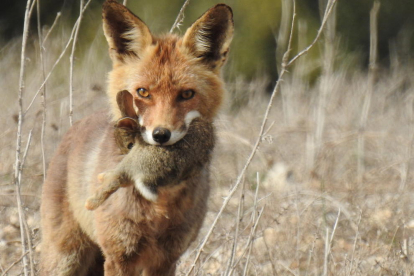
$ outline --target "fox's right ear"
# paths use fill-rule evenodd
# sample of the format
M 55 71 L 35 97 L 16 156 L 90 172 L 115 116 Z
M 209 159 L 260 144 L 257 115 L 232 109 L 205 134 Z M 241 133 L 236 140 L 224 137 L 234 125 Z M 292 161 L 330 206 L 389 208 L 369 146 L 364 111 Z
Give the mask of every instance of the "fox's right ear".
M 183 43 L 197 59 L 198 58 L 208 66 L 215 71 L 219 70 L 226 60 L 230 44 L 232 40 L 234 30 L 233 17 L 232 11 L 230 7 L 224 4 L 218 4 L 206 12 L 197 20 L 193 24 L 186 32 L 183 39 Z
M 133 96 L 127 90 L 123 90 L 123 91 L 118 92 L 116 98 L 119 110 L 120 110 L 122 117 L 129 117 L 135 119 L 139 118 L 138 117 L 133 107 Z
M 114 64 L 124 61 L 128 56 L 136 56 L 139 58 L 146 47 L 152 44 L 153 38 L 148 28 L 143 21 L 136 16 L 131 11 L 121 4 L 114 0 L 106 0 L 103 5 L 102 13 L 103 21 L 103 27 L 104 33 L 109 45 L 110 52 L 110 56 Z

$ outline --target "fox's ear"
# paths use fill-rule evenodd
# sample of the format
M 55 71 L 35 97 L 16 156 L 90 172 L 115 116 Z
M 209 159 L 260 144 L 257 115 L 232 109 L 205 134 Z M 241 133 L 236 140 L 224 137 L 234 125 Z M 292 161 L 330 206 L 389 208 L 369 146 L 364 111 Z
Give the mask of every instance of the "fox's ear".
M 233 35 L 234 28 L 232 11 L 230 7 L 224 4 L 218 4 L 207 11 L 196 21 L 192 25 L 186 32 L 183 39 L 183 43 L 195 57 L 199 58 L 214 70 L 218 70 L 225 62 L 229 48 Z
M 122 117 L 129 117 L 135 119 L 137 119 L 137 115 L 133 107 L 133 96 L 126 90 L 124 90 L 117 93 L 117 97 L 116 98 L 119 109 L 121 112 Z
M 123 62 L 126 57 L 131 56 L 137 56 L 139 58 L 144 49 L 152 43 L 153 38 L 148 28 L 143 21 L 136 16 L 127 8 L 114 0 L 106 0 L 103 5 L 102 13 L 103 21 L 103 27 L 104 33 L 109 45 L 111 58 L 114 63 Z

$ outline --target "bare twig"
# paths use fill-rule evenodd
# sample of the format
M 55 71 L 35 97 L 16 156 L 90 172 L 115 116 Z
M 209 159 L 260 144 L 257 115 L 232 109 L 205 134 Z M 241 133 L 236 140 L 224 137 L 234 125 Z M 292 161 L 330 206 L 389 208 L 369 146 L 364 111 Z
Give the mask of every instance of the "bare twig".
M 245 181 L 243 181 L 243 184 L 241 193 L 239 201 L 238 211 L 236 219 L 236 224 L 233 242 L 232 247 L 232 249 L 225 274 L 223 275 L 230 275 L 230 270 L 233 264 L 234 257 L 236 253 L 238 237 L 239 231 L 240 223 L 242 220 L 243 216 L 242 216 L 244 204 L 245 190 Z
M 43 175 L 43 182 L 45 181 L 46 175 L 46 168 L 45 147 L 44 138 L 45 134 L 46 122 L 46 85 L 45 85 L 41 96 L 42 102 L 42 116 L 41 139 L 41 151 L 42 155 Z M 43 82 L 45 79 L 45 67 L 43 55 L 44 51 L 42 35 L 40 16 L 40 0 L 37 0 L 37 26 L 39 45 L 39 51 L 41 67 Z M 54 25 L 58 17 L 56 17 L 55 20 Z M 52 27 L 53 29 L 53 24 Z
M 128 5 L 127 4 L 127 0 L 124 0 L 123 3 L 124 6 Z
M 292 16 L 295 14 L 295 7 L 293 6 L 294 2 L 290 0 L 281 0 L 281 15 L 280 26 L 278 34 L 276 41 L 276 60 L 278 73 L 280 73 L 283 61 L 284 54 L 288 50 L 291 31 Z M 281 91 L 282 105 L 284 117 L 285 124 L 287 123 L 290 117 L 290 113 L 288 109 L 287 96 L 288 98 L 286 91 L 282 87 Z
M 281 261 L 278 261 L 278 264 L 281 266 L 288 272 L 294 276 L 300 276 L 297 274 L 293 271 L 285 264 Z
M 314 40 L 311 45 L 290 60 L 288 59 L 291 48 L 291 42 L 293 35 L 294 25 L 296 14 L 293 15 L 292 20 L 292 25 L 291 32 L 288 49 L 285 53 L 283 58 L 281 70 L 278 81 L 275 86 L 268 103 L 257 139 L 253 148 L 243 168 L 237 177 L 236 182 L 232 189 L 230 190 L 229 194 L 225 199 L 218 213 L 209 230 L 205 236 L 197 251 L 196 255 L 192 264 L 189 270 L 186 274 L 186 276 L 190 275 L 194 268 L 197 262 L 200 257 L 202 251 L 213 231 L 216 225 L 224 210 L 227 206 L 231 198 L 240 185 L 245 173 L 256 153 L 258 148 L 262 141 L 266 125 L 267 124 L 270 111 L 272 108 L 274 99 L 278 92 L 280 88 L 280 84 L 286 72 L 288 66 L 290 65 L 301 56 L 307 52 L 313 47 L 319 37 L 326 22 L 327 18 L 330 14 L 333 4 L 336 3 L 336 0 L 331 0 L 334 2 L 326 13 L 323 21 L 317 36 Z
M 27 256 L 28 253 L 29 255 L 29 251 L 26 252 L 18 259 L 14 262 L 3 272 L 1 276 L 6 276 L 9 271 L 17 264 L 22 261 L 23 257 L 24 259 L 26 255 Z
M 230 271 L 230 275 L 231 275 L 233 271 L 237 266 L 242 259 L 246 253 L 251 247 L 258 224 L 263 213 L 265 207 L 263 206 L 260 210 L 257 217 L 255 221 L 253 221 L 253 225 L 247 242 L 246 243 L 244 248 L 239 258 L 235 263 L 231 269 Z
M 19 79 L 18 106 L 19 106 L 18 125 L 17 129 L 16 150 L 16 157 L 14 171 L 14 180 L 16 192 L 16 196 L 18 209 L 22 250 L 23 270 L 25 276 L 28 276 L 28 260 L 26 255 L 28 251 L 27 250 L 27 244 L 24 233 L 24 214 L 20 192 L 21 186 L 21 175 L 22 171 L 21 164 L 21 141 L 23 121 L 23 106 L 24 80 L 25 70 L 26 50 L 27 40 L 29 32 L 30 16 L 29 11 L 31 4 L 31 0 L 27 0 L 24 23 L 21 54 L 20 74 Z
M 24 165 L 28 152 L 31 142 L 32 135 L 33 129 L 31 129 L 29 133 L 28 138 L 26 145 L 26 146 L 22 159 L 20 166 L 21 171 L 23 171 Z M 19 182 L 21 180 L 20 178 Z M 20 175 L 21 177 L 21 174 Z
M 69 85 L 69 103 L 70 101 L 69 108 L 69 118 L 70 124 L 72 127 L 73 121 L 73 71 L 74 55 L 76 47 L 76 44 L 82 19 L 84 10 L 83 8 L 84 6 L 84 0 L 80 0 L 80 13 L 78 19 L 78 24 L 77 24 L 73 38 L 71 55 L 70 56 L 70 64 Z
M 333 229 L 331 237 L 329 243 L 330 241 L 330 247 L 331 249 L 332 245 L 333 240 L 337 227 L 341 213 L 341 209 L 338 209 L 338 213 Z
M 32 13 L 34 9 L 35 5 L 37 1 L 38 0 L 33 0 L 33 2 L 31 4 L 29 11 L 29 18 L 31 18 Z
M 39 88 L 32 99 L 32 100 L 28 106 L 23 114 L 23 117 L 29 111 L 35 100 L 39 94 L 50 77 L 55 68 L 63 57 L 64 56 L 72 41 L 73 40 L 76 29 L 79 22 L 79 17 L 78 19 L 74 25 L 69 39 L 63 50 L 58 58 L 55 62 L 54 64 Z M 91 0 L 87 0 L 89 1 L 84 5 L 83 12 L 85 11 L 91 2 Z
M 49 37 L 57 22 L 61 15 L 61 12 L 58 12 L 52 25 L 49 29 L 43 40 L 42 44 L 43 46 Z
M 170 34 L 171 33 L 173 32 L 175 28 L 179 28 L 179 27 L 182 23 L 184 19 L 184 12 L 190 1 L 191 0 L 186 0 L 181 8 L 177 17 L 173 25 L 170 30 Z
M 333 240 L 336 230 L 340 216 L 341 212 L 341 208 L 340 210 L 339 208 L 338 213 L 330 238 L 329 237 L 329 228 L 326 228 L 325 250 L 324 268 L 324 272 L 323 275 L 328 275 L 328 267 L 330 251 L 332 247 L 332 244 Z
M 329 17 L 337 1 L 338 0 L 332 0 L 331 5 L 327 7 L 324 18 L 323 19 L 320 27 L 315 38 L 310 45 L 309 45 L 295 56 L 295 57 L 290 60 L 286 66 L 287 68 L 299 58 L 303 55 L 307 53 L 315 44 L 319 39 L 326 24 L 327 20 Z
M 293 7 L 293 1 L 289 0 L 281 0 L 281 14 L 280 25 L 278 33 L 276 40 L 276 60 L 278 72 L 280 74 L 284 54 L 288 49 L 288 45 L 290 37 L 291 30 L 292 16 L 294 14 Z
M 35 275 L 34 261 L 33 246 L 29 227 L 26 220 L 24 220 L 24 223 L 25 227 L 24 227 L 27 240 L 28 244 L 28 249 L 29 255 L 28 253 L 30 264 L 30 275 L 33 276 Z

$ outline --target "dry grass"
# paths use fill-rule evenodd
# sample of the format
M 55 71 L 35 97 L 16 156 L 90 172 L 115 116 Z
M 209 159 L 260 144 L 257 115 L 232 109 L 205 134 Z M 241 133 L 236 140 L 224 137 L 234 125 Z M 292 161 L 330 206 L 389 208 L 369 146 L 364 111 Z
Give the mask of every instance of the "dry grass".
M 414 273 L 412 260 L 414 221 L 411 217 L 414 207 L 411 203 L 414 176 L 411 172 L 414 135 L 414 84 L 412 80 L 413 67 L 396 66 L 378 73 L 374 86 L 365 128 L 361 134 L 360 119 L 365 97 L 370 86 L 368 74 L 358 70 L 338 67 L 312 85 L 294 73 L 305 69 L 297 67 L 285 77 L 282 87 L 283 96 L 276 97 L 263 140 L 255 157 L 244 175 L 241 187 L 231 199 L 201 254 L 194 271 L 201 275 L 223 275 L 231 271 L 236 275 L 362 275 L 409 275 Z M 269 98 L 265 91 L 267 80 L 259 79 L 249 82 L 238 79 L 227 83 L 229 94 L 228 103 L 216 122 L 219 139 L 212 168 L 212 190 L 208 214 L 198 240 L 180 261 L 178 271 L 184 275 L 191 266 L 198 245 L 206 234 L 244 165 L 255 143 Z M 21 256 L 20 229 L 13 178 L 13 167 L 15 155 L 17 92 L 20 41 L 13 41 L 0 50 L 0 86 L 3 88 L 0 143 L 0 275 L 14 263 L 8 275 L 22 274 Z M 73 85 L 74 121 L 99 109 L 107 107 L 105 96 L 105 74 L 111 69 L 103 39 L 97 39 L 85 51 L 75 54 Z M 40 96 L 27 114 L 23 125 L 22 146 L 24 150 L 31 129 L 33 136 L 23 171 L 21 192 L 26 216 L 37 261 L 41 246 L 39 238 L 39 209 L 43 167 L 40 139 L 42 124 L 42 107 Z M 69 125 L 69 54 L 65 55 L 47 83 L 47 117 L 45 143 L 47 162 Z M 27 107 L 43 80 L 37 40 L 31 38 L 28 49 L 23 106 Z M 70 33 L 60 29 L 44 45 L 45 71 L 50 70 L 65 45 Z M 318 113 L 321 88 L 328 91 L 323 105 L 324 121 L 321 142 L 315 155 L 315 134 L 318 128 Z M 364 173 L 361 180 L 357 174 L 359 157 L 358 138 L 364 136 Z

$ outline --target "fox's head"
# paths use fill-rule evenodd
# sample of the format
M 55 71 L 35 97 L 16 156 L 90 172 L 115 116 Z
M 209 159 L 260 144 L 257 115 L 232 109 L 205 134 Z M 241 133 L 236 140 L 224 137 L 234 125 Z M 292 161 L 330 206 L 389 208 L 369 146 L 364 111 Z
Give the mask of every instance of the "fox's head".
M 220 77 L 220 70 L 226 59 L 233 33 L 233 22 L 231 8 L 223 4 L 219 4 L 210 9 L 199 18 L 185 33 L 182 38 L 171 34 L 158 37 L 153 36 L 146 24 L 124 6 L 113 0 L 107 0 L 103 6 L 103 26 L 114 68 L 110 71 L 108 93 L 111 103 L 112 111 L 115 121 L 121 117 L 121 113 L 117 105 L 116 96 L 119 91 L 126 90 L 133 96 L 131 100 L 130 117 L 138 117 L 144 140 L 148 143 L 156 145 L 172 145 L 184 137 L 192 120 L 197 117 L 202 117 L 207 120 L 212 120 L 220 107 L 224 93 L 223 84 Z

